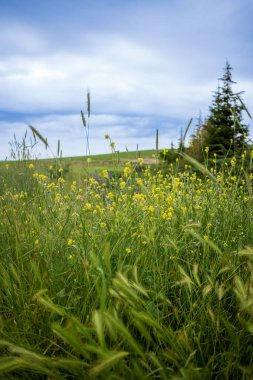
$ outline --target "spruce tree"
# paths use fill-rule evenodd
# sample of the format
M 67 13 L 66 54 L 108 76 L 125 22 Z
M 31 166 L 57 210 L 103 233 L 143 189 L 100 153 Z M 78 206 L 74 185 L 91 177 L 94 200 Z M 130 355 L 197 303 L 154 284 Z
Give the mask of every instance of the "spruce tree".
M 236 154 L 240 154 L 244 147 L 249 132 L 247 126 L 243 124 L 242 117 L 242 113 L 243 107 L 238 97 L 241 95 L 241 92 L 237 93 L 233 93 L 232 85 L 236 83 L 232 80 L 231 67 L 228 61 L 226 63 L 225 72 L 219 83 L 217 91 L 214 94 L 214 99 L 209 111 L 210 113 L 202 128 L 203 132 L 205 132 L 205 145 L 209 147 L 209 153 L 215 153 L 219 156 Z
M 204 159 L 202 138 L 203 126 L 203 121 L 202 116 L 200 111 L 198 119 L 197 120 L 194 131 L 191 136 L 190 146 L 189 151 L 190 155 L 194 157 L 199 161 L 203 161 Z

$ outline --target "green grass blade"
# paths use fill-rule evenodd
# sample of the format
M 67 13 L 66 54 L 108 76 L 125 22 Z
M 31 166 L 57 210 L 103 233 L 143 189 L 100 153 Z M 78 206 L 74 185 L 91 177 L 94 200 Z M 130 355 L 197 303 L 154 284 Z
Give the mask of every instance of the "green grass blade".
M 190 121 L 189 121 L 184 133 L 182 141 L 183 146 L 184 146 L 185 140 L 189 129 L 192 123 L 193 118 L 191 118 Z
M 215 176 L 203 165 L 197 161 L 197 160 L 183 152 L 181 152 L 180 155 L 193 166 L 205 175 L 211 179 L 215 182 L 217 182 L 217 180 Z
M 237 97 L 239 101 L 240 102 L 242 107 L 245 111 L 251 120 L 252 120 L 252 117 L 245 104 L 239 96 L 239 94 Z
M 3 375 L 9 372 L 11 372 L 17 369 L 22 367 L 22 360 L 19 358 L 7 357 L 3 357 L 1 358 L 0 359 L 0 375 Z
M 125 351 L 122 351 L 118 352 L 111 352 L 107 353 L 105 358 L 103 359 L 95 366 L 90 370 L 90 374 L 93 376 L 97 375 L 103 371 L 111 367 L 127 356 L 129 355 L 129 353 Z
M 144 357 L 144 354 L 140 346 L 133 337 L 128 330 L 119 319 L 114 318 L 112 315 L 107 312 L 106 311 L 105 315 L 107 319 L 114 327 L 117 332 L 121 335 L 123 339 L 125 339 L 128 343 L 133 349 L 134 351 L 142 357 Z

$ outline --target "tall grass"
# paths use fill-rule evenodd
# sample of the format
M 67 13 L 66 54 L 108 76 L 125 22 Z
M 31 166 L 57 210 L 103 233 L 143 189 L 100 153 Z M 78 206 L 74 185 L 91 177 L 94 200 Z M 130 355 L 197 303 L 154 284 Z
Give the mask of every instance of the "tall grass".
M 159 379 L 252 379 L 253 353 L 253 248 L 252 176 L 235 163 L 219 172 L 208 172 L 206 168 L 185 155 L 189 162 L 183 172 L 178 172 L 178 164 L 171 164 L 167 174 L 144 165 L 140 157 L 138 164 L 126 163 L 120 178 L 112 177 L 105 168 L 99 178 L 87 177 L 80 183 L 74 181 L 67 186 L 64 171 L 53 177 L 40 173 L 32 162 L 25 164 L 26 179 L 21 188 L 15 185 L 15 177 L 18 173 L 14 166 L 8 165 L 2 169 L 2 190 L 0 198 L 0 293 L 1 316 L 0 323 L 0 379 L 142 379 L 146 378 Z M 191 164 L 200 172 L 193 171 Z

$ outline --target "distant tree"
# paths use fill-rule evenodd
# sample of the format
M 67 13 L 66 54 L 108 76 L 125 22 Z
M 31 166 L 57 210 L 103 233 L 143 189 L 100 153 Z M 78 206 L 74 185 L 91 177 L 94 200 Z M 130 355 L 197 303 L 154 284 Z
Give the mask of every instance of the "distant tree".
M 201 113 L 200 111 L 198 119 L 197 117 L 197 122 L 195 126 L 195 130 L 191 136 L 191 138 L 189 150 L 190 155 L 195 157 L 198 161 L 203 161 L 204 157 L 203 150 L 203 134 L 204 130 L 203 129 L 203 125 L 204 125 Z
M 185 151 L 185 148 L 183 134 L 183 130 L 181 127 L 180 134 L 179 144 L 178 148 L 179 152 L 181 152 Z
M 233 93 L 232 86 L 235 82 L 232 80 L 231 67 L 227 60 L 225 68 L 225 72 L 219 83 L 217 91 L 214 93 L 214 97 L 212 105 L 209 110 L 210 112 L 209 116 L 200 129 L 204 137 L 204 144 L 209 147 L 210 155 L 215 153 L 219 156 L 236 154 L 240 154 L 244 148 L 249 132 L 248 127 L 243 123 L 242 116 L 243 106 L 239 99 L 241 92 L 237 93 Z
M 235 83 L 232 79 L 232 68 L 227 60 L 223 77 L 219 79 L 219 82 L 217 90 L 214 94 L 213 102 L 209 110 L 209 115 L 206 120 L 202 121 L 201 116 L 199 117 L 195 132 L 191 137 L 189 153 L 200 161 L 204 161 L 205 152 L 207 152 L 206 147 L 208 147 L 208 154 L 212 155 L 216 154 L 218 158 L 226 155 L 230 156 L 235 154 L 237 155 L 241 153 L 247 144 L 247 139 L 249 132 L 248 127 L 243 123 L 242 112 L 244 108 L 243 104 L 240 99 L 242 92 L 234 93 L 231 86 Z

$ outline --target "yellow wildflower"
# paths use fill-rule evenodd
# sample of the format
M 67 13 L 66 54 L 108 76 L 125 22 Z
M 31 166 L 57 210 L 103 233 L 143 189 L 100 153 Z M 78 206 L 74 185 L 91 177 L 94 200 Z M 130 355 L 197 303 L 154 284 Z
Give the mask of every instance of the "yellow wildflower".
M 130 175 L 131 173 L 131 168 L 128 166 L 127 165 L 124 169 L 124 174 L 126 177 Z
M 108 179 L 109 177 L 108 172 L 106 169 L 102 171 L 102 174 L 103 178 Z
M 126 182 L 125 181 L 121 181 L 120 184 L 121 189 L 124 189 L 126 186 Z
M 70 238 L 68 238 L 67 243 L 68 246 L 72 246 L 74 244 L 74 240 Z

